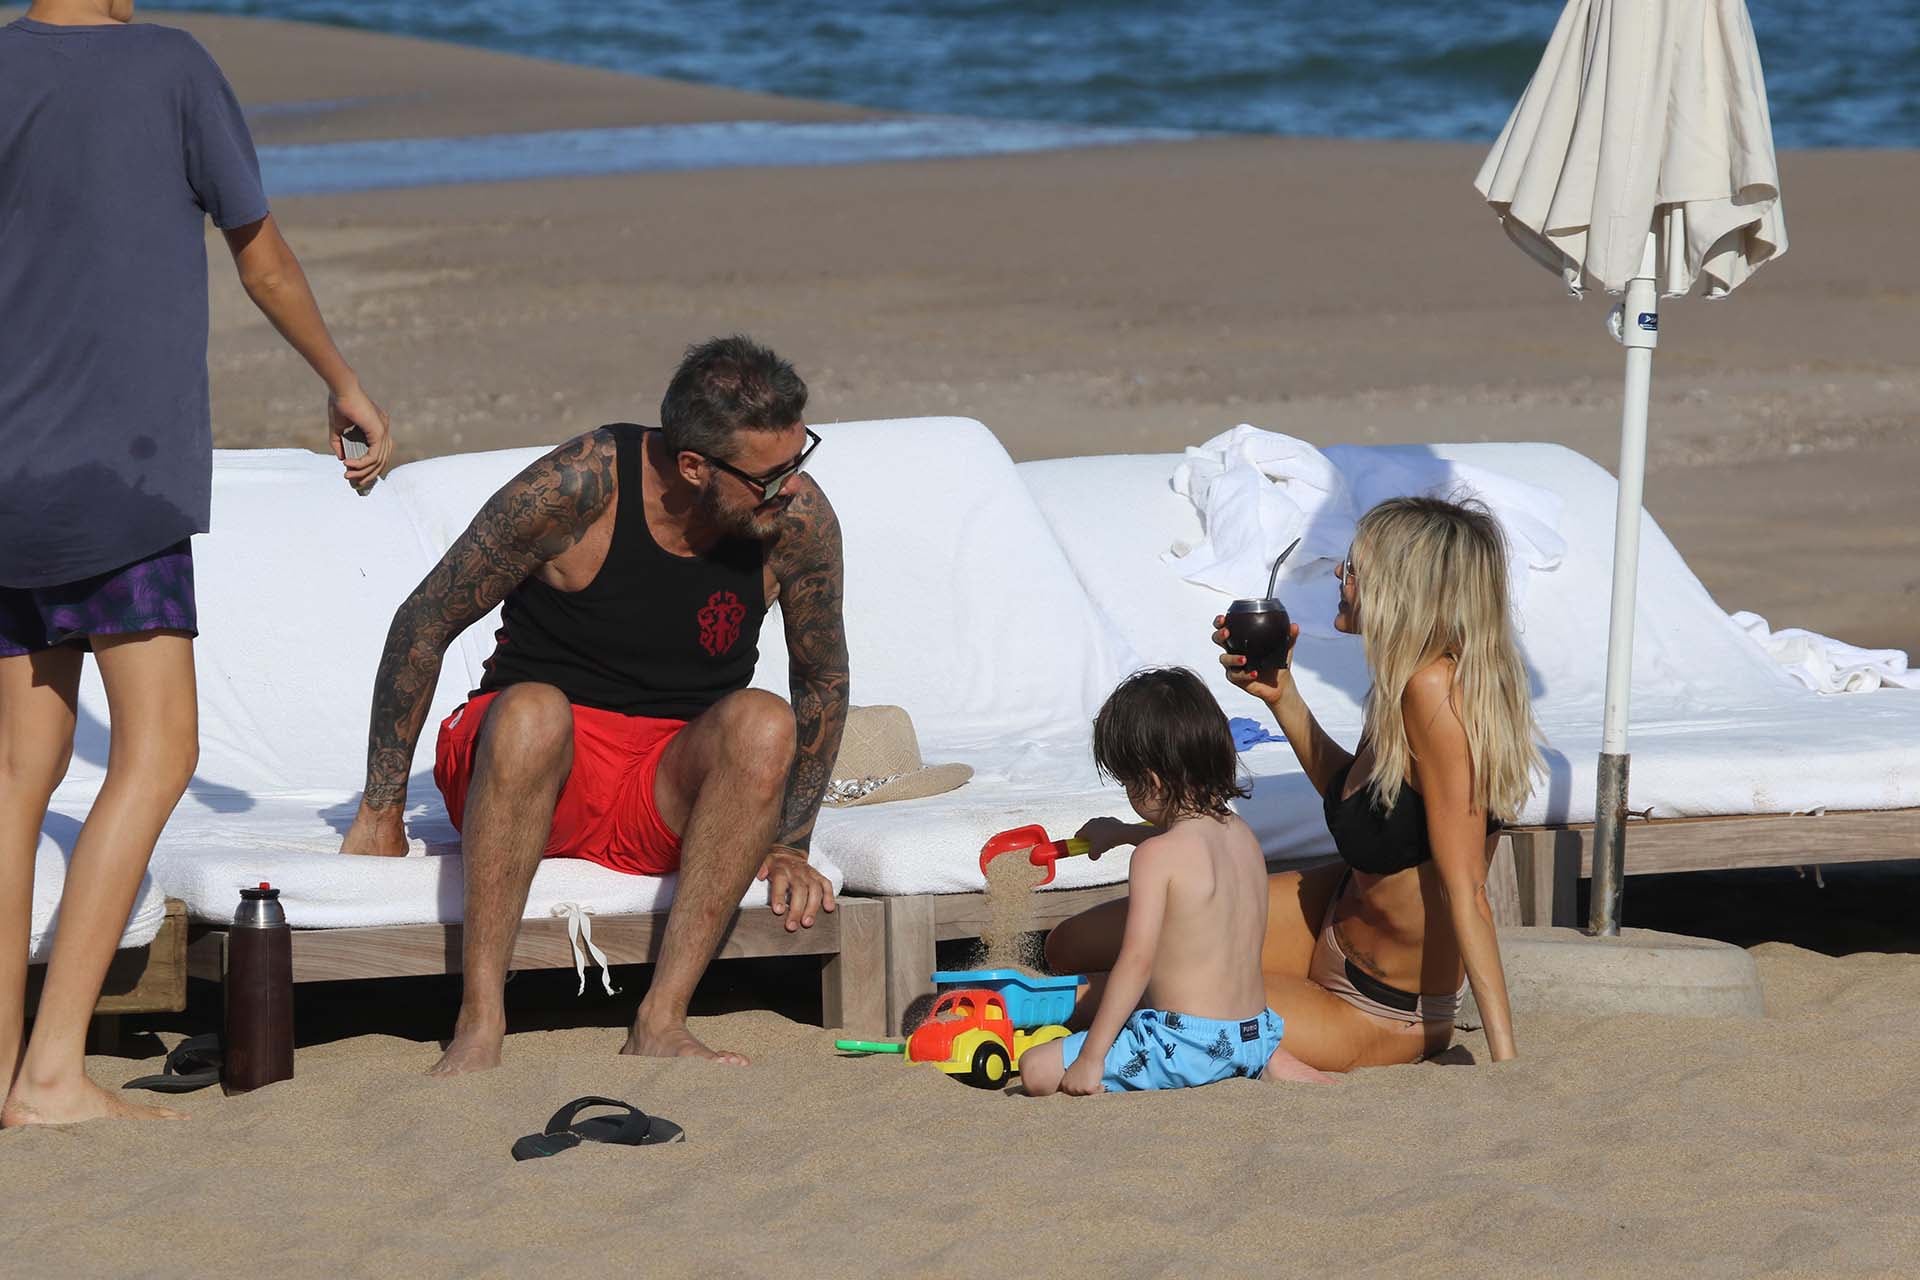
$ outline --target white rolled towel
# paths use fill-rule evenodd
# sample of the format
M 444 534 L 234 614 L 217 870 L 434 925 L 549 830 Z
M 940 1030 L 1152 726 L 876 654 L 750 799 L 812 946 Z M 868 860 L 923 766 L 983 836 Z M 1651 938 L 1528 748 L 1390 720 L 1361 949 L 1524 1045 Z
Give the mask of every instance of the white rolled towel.
M 1421 447 L 1335 446 L 1324 452 L 1298 438 L 1244 424 L 1189 449 L 1169 480 L 1172 489 L 1194 503 L 1206 535 L 1197 545 L 1173 547 L 1161 556 L 1183 579 L 1238 598 L 1263 591 L 1272 562 L 1296 537 L 1302 540 L 1282 571 L 1283 597 L 1320 606 L 1294 609 L 1296 619 L 1309 634 L 1332 635 L 1330 567 L 1347 553 L 1358 518 L 1377 503 L 1398 495 L 1482 500 L 1506 531 L 1510 554 L 1509 581 L 1515 608 L 1525 601 L 1529 572 L 1553 572 L 1563 561 L 1567 545 L 1559 530 L 1564 501 L 1551 491 L 1484 468 L 1448 461 Z
M 1867 692 L 1883 688 L 1920 689 L 1920 672 L 1910 671 L 1906 652 L 1898 650 L 1869 650 L 1800 628 L 1770 630 L 1764 617 L 1744 611 L 1731 614 L 1730 619 L 1757 643 L 1796 680 L 1817 693 L 1830 694 Z

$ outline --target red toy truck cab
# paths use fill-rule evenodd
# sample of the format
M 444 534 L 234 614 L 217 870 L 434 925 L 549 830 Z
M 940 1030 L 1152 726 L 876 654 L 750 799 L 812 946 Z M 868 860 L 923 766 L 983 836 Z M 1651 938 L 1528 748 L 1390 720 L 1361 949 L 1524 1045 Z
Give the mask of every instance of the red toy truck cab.
M 921 1026 L 914 1031 L 908 1042 L 908 1056 L 911 1061 L 942 1063 L 955 1059 L 955 1040 L 968 1031 L 983 1031 L 998 1037 L 1011 1053 L 1014 1042 L 1014 1029 L 1003 1000 L 997 993 L 983 989 L 966 989 L 948 992 L 940 997 Z

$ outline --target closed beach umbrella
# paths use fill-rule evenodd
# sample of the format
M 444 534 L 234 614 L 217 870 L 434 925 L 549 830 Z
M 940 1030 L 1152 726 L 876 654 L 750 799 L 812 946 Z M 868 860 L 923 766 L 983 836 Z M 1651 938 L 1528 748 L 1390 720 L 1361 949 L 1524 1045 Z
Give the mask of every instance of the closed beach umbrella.
M 1512 239 L 1578 294 L 1590 288 L 1625 296 L 1608 321 L 1626 356 L 1603 737 L 1598 774 L 1591 927 L 1602 935 L 1618 933 L 1628 778 L 1627 718 L 1649 384 L 1659 325 L 1659 299 L 1701 290 L 1707 298 L 1724 298 L 1788 245 L 1760 62 L 1744 0 L 1569 0 L 1542 60 L 1475 181 Z

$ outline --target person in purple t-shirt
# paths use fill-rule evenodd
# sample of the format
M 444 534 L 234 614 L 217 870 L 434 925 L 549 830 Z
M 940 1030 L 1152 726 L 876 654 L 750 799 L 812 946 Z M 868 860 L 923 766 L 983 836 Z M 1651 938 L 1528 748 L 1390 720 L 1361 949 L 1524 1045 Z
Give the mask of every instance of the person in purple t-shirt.
M 105 1116 L 173 1117 L 176 1112 L 124 1102 L 84 1075 L 84 1033 L 152 850 L 197 764 L 198 734 L 192 639 L 197 634 L 189 537 L 208 529 L 212 445 L 208 396 L 206 218 L 223 231 L 248 295 L 328 386 L 328 439 L 349 483 L 363 488 L 376 480 L 393 450 L 387 420 L 333 344 L 303 273 L 271 217 L 250 135 L 232 90 L 207 52 L 184 31 L 131 23 L 133 0 L 36 0 L 24 18 L 0 28 L 0 573 L 0 1080 L 6 1084 L 0 1126 L 67 1122 Z M 112 714 L 109 769 L 72 853 L 33 1035 L 22 1044 L 34 854 L 47 806 L 71 755 L 83 656 L 94 652 Z M 366 455 L 348 460 L 345 433 L 364 436 Z

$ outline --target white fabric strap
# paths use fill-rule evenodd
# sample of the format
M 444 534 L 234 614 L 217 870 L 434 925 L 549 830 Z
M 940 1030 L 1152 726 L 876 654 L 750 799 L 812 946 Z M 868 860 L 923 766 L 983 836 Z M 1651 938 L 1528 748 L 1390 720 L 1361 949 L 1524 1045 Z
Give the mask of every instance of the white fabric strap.
M 591 939 L 591 911 L 577 902 L 556 903 L 551 910 L 551 916 L 567 918 L 568 932 L 579 983 L 577 995 L 584 995 L 588 957 L 601 968 L 603 987 L 609 996 L 618 994 L 618 989 L 612 984 L 607 956 Z

